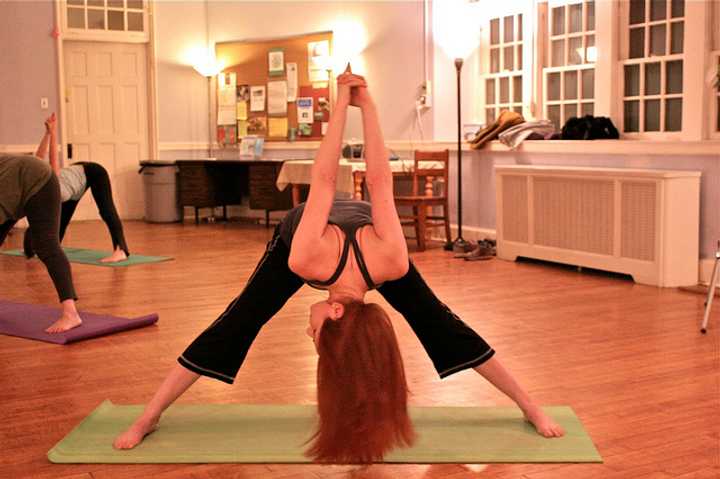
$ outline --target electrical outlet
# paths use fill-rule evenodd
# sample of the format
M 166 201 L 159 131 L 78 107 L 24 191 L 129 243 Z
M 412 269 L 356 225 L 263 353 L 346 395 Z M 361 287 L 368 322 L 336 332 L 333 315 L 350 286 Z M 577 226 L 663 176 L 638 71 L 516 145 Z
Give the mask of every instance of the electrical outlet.
M 41 109 L 48 109 L 49 107 L 48 98 L 44 97 L 42 97 L 41 100 L 40 105 L 41 103 Z
M 423 103 L 425 107 L 430 108 L 432 105 L 432 94 L 431 81 L 429 80 L 425 82 L 424 89 L 424 103 Z

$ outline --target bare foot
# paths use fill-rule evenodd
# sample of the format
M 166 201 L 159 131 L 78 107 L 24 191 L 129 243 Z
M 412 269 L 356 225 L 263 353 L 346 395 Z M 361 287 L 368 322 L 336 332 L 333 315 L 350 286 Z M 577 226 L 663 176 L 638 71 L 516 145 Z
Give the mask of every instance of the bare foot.
M 127 255 L 125 253 L 122 249 L 117 249 L 109 256 L 101 259 L 100 262 L 105 263 L 111 263 L 123 261 L 127 259 Z
M 153 432 L 157 429 L 157 420 L 147 421 L 141 418 L 137 419 L 130 428 L 118 436 L 113 443 L 113 448 L 122 450 L 133 448 L 143 441 L 145 437 Z
M 60 319 L 59 319 L 45 330 L 45 332 L 50 333 L 60 333 L 71 329 L 79 326 L 82 324 L 82 320 L 78 314 L 67 313 L 63 313 Z
M 562 437 L 565 433 L 564 429 L 550 417 L 538 406 L 530 406 L 525 412 L 524 410 L 525 419 L 533 425 L 539 434 L 547 438 Z

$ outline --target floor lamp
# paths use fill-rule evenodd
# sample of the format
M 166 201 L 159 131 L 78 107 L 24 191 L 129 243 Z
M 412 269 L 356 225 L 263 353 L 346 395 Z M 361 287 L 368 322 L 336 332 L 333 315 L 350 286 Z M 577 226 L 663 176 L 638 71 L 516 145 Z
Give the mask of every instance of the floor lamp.
M 457 237 L 450 245 L 446 245 L 446 249 L 451 249 L 455 252 L 465 252 L 469 249 L 470 243 L 465 240 L 462 236 L 462 134 L 461 111 L 461 71 L 464 60 L 461 58 L 456 58 L 454 62 L 456 68 L 457 78 L 457 194 L 457 210 L 458 214 L 457 217 L 458 233 Z

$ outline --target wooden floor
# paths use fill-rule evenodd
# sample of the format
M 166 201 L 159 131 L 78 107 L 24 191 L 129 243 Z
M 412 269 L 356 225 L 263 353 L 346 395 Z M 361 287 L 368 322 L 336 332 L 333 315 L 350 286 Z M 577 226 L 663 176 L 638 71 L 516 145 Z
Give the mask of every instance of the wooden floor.
M 286 478 L 521 478 L 532 479 L 657 478 L 720 478 L 720 306 L 713 315 L 707 336 L 698 333 L 704 297 L 687 292 L 638 285 L 619 277 L 539 263 L 502 261 L 464 262 L 437 248 L 410 255 L 436 293 L 487 340 L 535 399 L 545 405 L 572 405 L 606 462 L 600 465 L 377 465 L 361 470 L 353 467 L 300 465 L 53 465 L 46 460 L 46 452 L 104 399 L 123 404 L 146 402 L 184 347 L 217 316 L 244 285 L 270 236 L 270 229 L 242 224 L 156 225 L 128 221 L 126 231 L 131 251 L 153 255 L 173 255 L 175 261 L 118 269 L 72 264 L 81 309 L 130 316 L 158 312 L 159 325 L 64 347 L 0 335 L 0 478 Z M 181 399 L 184 403 L 314 403 L 316 354 L 305 332 L 308 305 L 323 296 L 305 286 L 261 332 L 234 386 L 203 378 Z M 509 405 L 509 401 L 470 370 L 441 381 L 405 321 L 393 311 L 412 393 L 411 402 L 416 405 Z M 41 263 L 0 255 L 1 299 L 55 305 L 57 297 Z M 65 245 L 108 250 L 110 241 L 101 222 L 72 223 Z M 22 238 L 14 234 L 2 248 L 19 247 Z M 377 292 L 370 299 L 383 303 Z

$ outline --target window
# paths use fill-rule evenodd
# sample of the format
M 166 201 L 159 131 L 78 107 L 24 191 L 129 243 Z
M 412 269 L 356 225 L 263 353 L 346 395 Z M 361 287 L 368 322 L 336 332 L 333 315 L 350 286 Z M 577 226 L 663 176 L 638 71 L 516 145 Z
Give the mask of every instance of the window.
M 489 23 L 489 38 L 488 63 L 484 80 L 485 84 L 485 121 L 490 124 L 497 118 L 502 110 L 512 110 L 522 114 L 523 96 L 523 59 L 522 14 L 514 14 L 491 19 Z
M 558 130 L 569 118 L 594 114 L 596 48 L 595 43 L 595 1 L 585 1 L 558 5 L 551 3 L 548 18 L 548 50 L 549 66 L 543 67 L 544 117 L 552 121 Z
M 624 132 L 676 132 L 682 130 L 683 83 L 684 0 L 630 0 L 626 33 L 626 44 L 625 59 L 622 63 L 624 81 L 622 115 Z
M 146 25 L 144 0 L 66 0 L 66 25 L 69 30 L 117 32 L 138 32 L 142 33 L 147 30 Z

